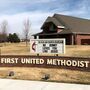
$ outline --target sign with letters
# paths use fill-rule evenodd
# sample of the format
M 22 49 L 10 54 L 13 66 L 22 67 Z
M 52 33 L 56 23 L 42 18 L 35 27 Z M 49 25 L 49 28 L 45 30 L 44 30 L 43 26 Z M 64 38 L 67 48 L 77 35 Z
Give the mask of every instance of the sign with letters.
M 65 52 L 65 39 L 31 39 L 30 42 L 30 52 L 33 53 L 39 53 L 37 54 L 42 53 L 56 54 L 64 54 Z
M 18 55 L 14 56 L 16 55 L 12 56 L 14 55 L 11 56 L 7 55 L 3 56 L 1 56 L 0 59 L 0 67 L 33 67 L 48 68 L 59 68 L 68 69 L 77 70 L 90 71 L 90 58 L 75 57 L 65 57 L 61 56 L 63 57 L 57 56 L 59 57 L 55 56 L 36 56 L 22 55 L 23 56 Z

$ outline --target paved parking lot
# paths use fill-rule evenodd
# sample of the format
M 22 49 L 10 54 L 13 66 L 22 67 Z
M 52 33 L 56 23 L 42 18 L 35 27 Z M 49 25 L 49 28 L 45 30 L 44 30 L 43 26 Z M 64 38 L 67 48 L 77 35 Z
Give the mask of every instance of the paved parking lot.
M 47 82 L 33 81 L 19 80 L 4 79 L 0 79 L 0 90 L 90 90 L 90 85 L 85 85 L 75 84 L 71 84 L 59 83 Z

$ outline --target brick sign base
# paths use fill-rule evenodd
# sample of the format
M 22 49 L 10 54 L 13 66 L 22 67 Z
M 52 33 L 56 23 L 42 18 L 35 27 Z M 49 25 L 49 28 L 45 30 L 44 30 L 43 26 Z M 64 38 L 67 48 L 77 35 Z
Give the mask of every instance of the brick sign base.
M 71 57 L 57 56 L 31 56 L 21 55 L 23 56 L 17 55 L 5 55 L 7 56 L 3 55 L 1 56 L 0 57 L 0 67 L 34 67 L 49 68 L 55 68 L 68 69 L 77 70 L 90 71 L 90 58 L 76 57 Z

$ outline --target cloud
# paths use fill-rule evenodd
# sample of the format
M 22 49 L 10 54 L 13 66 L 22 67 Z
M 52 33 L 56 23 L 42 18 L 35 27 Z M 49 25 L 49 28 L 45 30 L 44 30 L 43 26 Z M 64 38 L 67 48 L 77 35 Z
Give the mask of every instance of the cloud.
M 4 3 L 2 4 L 9 3 L 46 3 L 55 1 L 57 0 L 1 0 L 3 1 L 0 0 L 0 3 Z
M 69 15 L 83 18 L 88 18 L 89 20 L 90 16 L 90 9 L 89 4 L 90 6 L 90 1 L 88 0 L 74 0 L 76 1 L 72 0 L 65 0 L 63 1 L 61 6 L 58 5 L 59 4 L 58 2 L 57 7 L 51 11 L 54 13 L 54 12 L 66 15 Z M 68 1 L 68 2 L 67 3 L 67 1 Z M 64 5 L 64 3 L 65 3 L 65 4 Z
M 52 16 L 54 13 L 58 13 L 68 15 L 75 16 L 79 17 L 90 18 L 90 9 L 89 4 L 90 6 L 90 0 L 2 0 L 2 1 L 0 0 L 0 24 L 3 20 L 7 20 L 9 25 L 8 33 L 9 32 L 16 32 L 22 34 L 23 32 L 23 23 L 25 19 L 29 18 L 29 19 L 31 23 L 31 31 L 32 33 L 36 33 L 41 31 L 40 28 L 45 20 L 48 16 Z
M 48 11 L 50 7 L 49 4 L 54 2 L 57 0 L 1 0 L 3 1 L 0 0 L 0 15 L 3 15 L 8 14 L 8 15 L 21 13 L 25 12 L 38 11 L 44 11 L 42 10 L 46 11 L 47 10 Z
M 2 23 L 3 20 L 7 20 L 8 21 L 8 25 L 9 29 L 8 27 L 8 32 L 14 33 L 15 32 L 21 34 L 23 34 L 24 25 L 23 25 L 25 20 L 28 19 L 30 20 L 31 26 L 30 32 L 32 33 L 36 33 L 40 31 L 41 26 L 45 20 L 48 16 L 49 14 L 50 16 L 54 14 L 50 13 L 38 12 L 24 12 L 26 13 L 21 13 L 13 15 L 2 15 L 0 19 L 0 23 Z
M 14 14 L 16 14 L 26 12 L 37 11 L 41 12 L 39 11 L 50 12 L 55 13 L 66 12 L 70 12 L 75 13 L 72 15 L 76 14 L 75 15 L 79 13 L 79 12 L 83 14 L 90 11 L 90 6 L 89 8 L 90 2 L 89 0 L 3 0 L 1 1 L 0 2 L 0 13 L 1 15 L 6 14 L 11 14 L 9 15 Z M 78 13 L 75 12 L 77 11 Z M 82 11 L 83 9 L 84 11 Z M 85 13 L 83 12 L 85 11 Z

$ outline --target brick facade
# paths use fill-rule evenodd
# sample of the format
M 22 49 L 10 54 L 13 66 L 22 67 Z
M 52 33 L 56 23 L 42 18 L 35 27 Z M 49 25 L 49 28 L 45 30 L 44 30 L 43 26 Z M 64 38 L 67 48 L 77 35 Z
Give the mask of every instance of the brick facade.
M 86 45 L 84 44 L 88 45 L 86 44 L 90 45 L 90 35 L 76 35 L 76 44 L 79 45 Z

